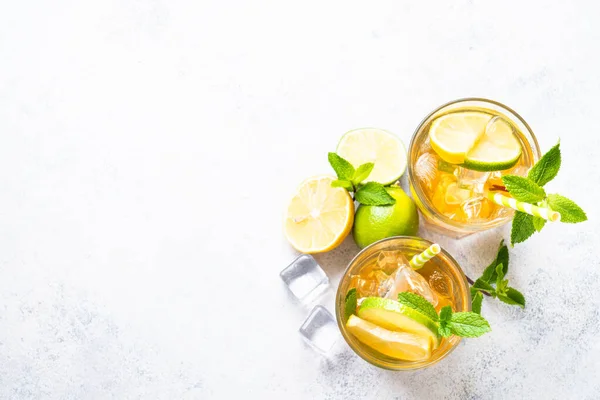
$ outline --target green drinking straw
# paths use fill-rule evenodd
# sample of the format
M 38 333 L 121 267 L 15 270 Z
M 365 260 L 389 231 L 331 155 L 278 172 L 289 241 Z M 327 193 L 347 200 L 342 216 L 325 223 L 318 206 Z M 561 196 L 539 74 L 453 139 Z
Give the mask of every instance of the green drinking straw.
M 541 207 L 519 201 L 511 197 L 508 197 L 498 193 L 487 192 L 486 197 L 490 200 L 499 205 L 511 208 L 518 211 L 524 212 L 531 215 L 539 217 L 551 222 L 556 222 L 561 220 L 561 214 L 546 207 Z
M 423 252 L 414 256 L 409 263 L 412 268 L 416 270 L 421 268 L 428 261 L 440 253 L 441 249 L 440 244 L 433 244 Z

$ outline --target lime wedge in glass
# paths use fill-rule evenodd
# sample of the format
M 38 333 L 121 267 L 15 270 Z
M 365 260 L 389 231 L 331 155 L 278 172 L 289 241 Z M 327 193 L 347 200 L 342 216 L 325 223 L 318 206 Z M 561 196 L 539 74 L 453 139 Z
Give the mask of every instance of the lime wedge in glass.
M 375 324 L 389 330 L 407 332 L 430 338 L 434 349 L 438 347 L 441 339 L 438 333 L 437 324 L 428 317 L 422 314 L 416 310 L 405 306 L 394 300 L 375 297 L 368 297 L 362 301 L 358 314 L 359 317 Z
M 499 117 L 494 117 L 487 125 L 484 135 L 478 140 L 474 147 L 467 152 L 463 166 L 469 169 L 486 172 L 487 171 L 498 171 L 508 169 L 516 165 L 520 158 L 522 153 L 522 149 L 511 125 L 506 121 Z

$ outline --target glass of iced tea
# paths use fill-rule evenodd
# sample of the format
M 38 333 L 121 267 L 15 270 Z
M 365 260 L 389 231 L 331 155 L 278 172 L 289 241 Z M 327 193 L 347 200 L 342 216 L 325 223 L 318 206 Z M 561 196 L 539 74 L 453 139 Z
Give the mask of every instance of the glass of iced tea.
M 408 307 L 404 307 L 396 300 L 400 292 L 410 292 L 420 295 L 432 304 L 438 313 L 443 306 L 450 306 L 454 312 L 469 311 L 471 306 L 468 283 L 457 262 L 444 249 L 418 269 L 411 268 L 409 261 L 412 257 L 423 252 L 433 244 L 429 241 L 415 237 L 399 236 L 381 240 L 363 249 L 349 264 L 338 287 L 336 298 L 336 318 L 343 337 L 355 353 L 373 365 L 392 370 L 412 370 L 426 367 L 438 362 L 450 353 L 459 343 L 462 338 L 455 336 L 444 338 L 440 336 L 434 323 L 425 316 Z M 356 307 L 349 316 L 347 310 L 347 295 L 355 289 Z
M 508 174 L 524 176 L 540 157 L 539 145 L 530 127 L 515 111 L 495 101 L 477 98 L 468 98 L 451 102 L 434 110 L 421 122 L 411 140 L 408 159 L 408 173 L 411 192 L 427 226 L 434 230 L 457 238 L 501 225 L 512 219 L 514 210 L 496 204 L 487 197 L 488 193 L 498 192 L 510 197 L 502 182 L 502 176 Z

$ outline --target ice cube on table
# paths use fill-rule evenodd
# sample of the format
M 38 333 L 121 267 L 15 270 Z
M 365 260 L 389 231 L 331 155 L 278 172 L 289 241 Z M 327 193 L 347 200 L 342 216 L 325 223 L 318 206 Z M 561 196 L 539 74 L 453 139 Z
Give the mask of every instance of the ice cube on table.
M 432 290 L 424 277 L 410 267 L 408 263 L 401 265 L 394 275 L 390 276 L 391 282 L 390 289 L 384 297 L 390 299 L 397 299 L 399 293 L 404 292 L 411 292 L 422 296 L 435 306 L 438 304 L 438 297 Z
M 485 189 L 485 184 L 490 176 L 490 172 L 482 172 L 471 170 L 460 166 L 456 169 L 455 174 L 457 181 L 457 185 L 459 188 L 469 190 L 475 194 L 483 194 Z
M 303 254 L 298 257 L 287 267 L 280 273 L 280 276 L 294 296 L 306 303 L 314 300 L 328 288 L 329 284 L 328 277 L 320 266 L 312 256 Z
M 325 354 L 329 351 L 340 337 L 340 333 L 336 321 L 330 312 L 322 306 L 316 305 L 312 310 L 298 331 L 306 343 L 319 352 Z
M 435 179 L 437 175 L 438 163 L 440 159 L 435 153 L 427 152 L 420 155 L 415 164 L 414 170 L 417 178 L 420 182 L 430 190 L 432 190 Z

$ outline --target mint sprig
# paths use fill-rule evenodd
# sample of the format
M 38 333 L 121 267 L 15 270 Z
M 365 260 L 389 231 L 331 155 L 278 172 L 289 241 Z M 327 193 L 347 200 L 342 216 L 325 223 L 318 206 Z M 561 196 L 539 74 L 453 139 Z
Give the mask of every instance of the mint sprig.
M 354 192 L 354 199 L 364 205 L 373 205 L 382 206 L 395 204 L 395 199 L 387 193 L 384 185 L 376 182 L 369 182 L 362 184 L 363 181 L 368 178 L 374 167 L 374 163 L 369 162 L 361 165 L 357 168 L 336 153 L 331 152 L 327 154 L 329 162 L 336 174 L 338 179 L 334 180 L 331 185 L 334 187 L 340 187 L 345 189 L 350 192 Z
M 550 208 L 561 214 L 561 222 L 568 223 L 578 223 L 588 220 L 585 212 L 573 201 L 558 194 L 547 194 L 543 187 L 556 177 L 561 165 L 560 142 L 545 153 L 542 157 L 531 169 L 526 178 L 514 175 L 506 175 L 501 178 L 507 190 L 516 200 Z M 525 241 L 536 232 L 540 232 L 546 224 L 545 220 L 516 210 L 511 231 L 511 246 Z
M 492 330 L 487 320 L 477 313 L 471 312 L 461 312 L 453 313 L 451 306 L 446 306 L 441 309 L 439 315 L 431 303 L 421 296 L 414 293 L 407 292 L 403 292 L 398 294 L 398 301 L 402 304 L 415 310 L 428 317 L 437 323 L 439 334 L 444 337 L 448 337 L 452 335 L 463 337 L 478 337 Z
M 509 280 L 504 278 L 508 272 L 509 260 L 508 248 L 502 241 L 496 257 L 484 271 L 481 277 L 476 280 L 471 287 L 472 310 L 480 315 L 483 294 L 498 299 L 506 304 L 517 305 L 524 309 L 525 305 L 525 298 L 518 290 L 509 286 Z

